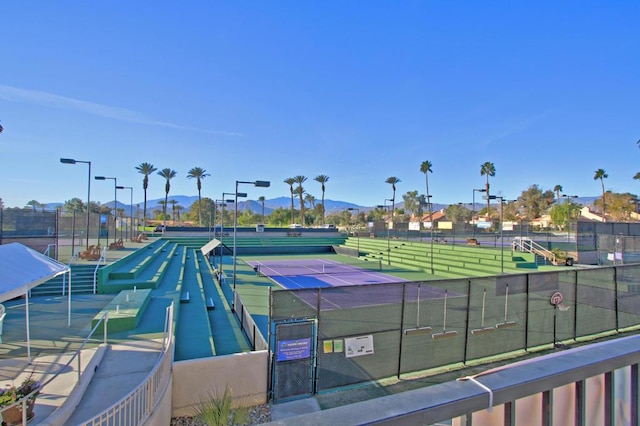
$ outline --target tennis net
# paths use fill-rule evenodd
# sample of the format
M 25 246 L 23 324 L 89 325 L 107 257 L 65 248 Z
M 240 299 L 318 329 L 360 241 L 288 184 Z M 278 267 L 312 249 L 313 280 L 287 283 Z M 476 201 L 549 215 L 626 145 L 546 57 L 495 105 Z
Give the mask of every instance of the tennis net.
M 286 263 L 275 263 L 262 264 L 262 263 L 251 265 L 258 276 L 289 276 L 312 275 L 337 274 L 364 273 L 368 271 L 382 271 L 382 266 L 381 261 L 362 261 L 355 264 L 325 263 L 300 263 L 296 262 Z

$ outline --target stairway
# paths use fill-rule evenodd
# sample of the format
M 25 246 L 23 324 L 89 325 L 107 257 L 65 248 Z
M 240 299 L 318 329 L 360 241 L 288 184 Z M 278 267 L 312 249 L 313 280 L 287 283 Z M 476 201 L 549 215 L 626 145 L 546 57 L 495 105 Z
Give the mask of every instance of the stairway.
M 70 266 L 71 272 L 72 294 L 82 293 L 86 294 L 93 293 L 94 281 L 94 273 L 96 268 L 96 264 L 79 264 Z M 32 289 L 31 296 L 42 296 L 63 295 L 63 281 L 65 289 L 64 294 L 66 294 L 69 283 L 69 274 L 65 273 L 50 280 Z

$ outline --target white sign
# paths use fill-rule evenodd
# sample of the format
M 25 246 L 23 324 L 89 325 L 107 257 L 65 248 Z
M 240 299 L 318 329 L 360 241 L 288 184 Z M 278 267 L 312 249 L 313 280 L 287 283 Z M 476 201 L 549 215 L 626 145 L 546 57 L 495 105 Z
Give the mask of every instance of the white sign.
M 367 336 L 363 336 L 351 338 L 345 338 L 345 354 L 347 358 L 359 356 L 368 355 L 374 354 L 373 338 L 372 334 Z
M 482 221 L 476 223 L 476 227 L 482 229 L 486 229 L 491 228 L 491 222 Z

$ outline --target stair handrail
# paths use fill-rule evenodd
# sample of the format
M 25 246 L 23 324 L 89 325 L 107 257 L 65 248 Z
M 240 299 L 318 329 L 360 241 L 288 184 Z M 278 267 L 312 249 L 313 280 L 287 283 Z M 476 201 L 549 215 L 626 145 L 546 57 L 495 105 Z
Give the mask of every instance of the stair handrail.
M 74 261 L 77 261 L 80 250 L 79 248 L 76 248 L 74 253 L 73 253 L 67 266 L 68 266 L 69 270 L 71 270 L 71 265 L 74 264 Z M 66 274 L 63 274 L 62 283 L 62 296 L 65 296 L 66 288 Z
M 115 419 L 129 419 L 132 424 L 144 424 L 150 417 L 154 410 L 156 410 L 166 390 L 171 384 L 174 339 L 173 328 L 173 315 L 174 307 L 172 302 L 166 309 L 161 352 L 155 364 L 144 380 L 132 391 L 110 407 L 89 419 L 82 422 L 80 426 L 94 426 L 111 425 Z M 139 401 L 146 401 L 147 403 L 141 405 Z
M 535 242 L 529 238 L 518 237 L 514 237 L 512 246 L 514 250 L 524 251 L 542 256 L 554 265 L 557 265 L 557 261 L 555 253 L 545 248 L 541 245 Z
M 107 333 L 108 311 L 105 311 L 96 324 L 83 341 L 78 348 L 64 365 L 53 375 L 41 384 L 39 388 L 34 390 L 16 401 L 10 405 L 4 406 L 0 409 L 0 413 L 11 407 L 15 406 L 19 406 L 23 414 L 22 419 L 22 424 L 27 424 L 26 413 L 27 413 L 26 406 L 29 400 L 33 399 L 33 395 L 57 378 L 70 367 L 73 362 L 77 360 L 77 372 L 76 385 L 82 381 L 82 352 L 89 341 L 100 325 L 101 326 L 104 322 L 102 344 L 107 345 Z
M 106 246 L 102 248 L 100 259 L 99 257 L 95 270 L 94 268 L 93 283 L 93 294 L 96 294 L 97 290 L 97 273 L 99 269 L 102 262 L 106 263 L 106 256 L 107 248 Z

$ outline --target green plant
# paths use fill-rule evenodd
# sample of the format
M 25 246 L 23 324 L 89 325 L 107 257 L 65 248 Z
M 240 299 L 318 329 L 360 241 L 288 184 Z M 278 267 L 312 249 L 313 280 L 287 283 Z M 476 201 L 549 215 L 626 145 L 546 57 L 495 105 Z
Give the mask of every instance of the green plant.
M 559 249 L 559 248 L 556 247 L 551 250 L 553 254 L 554 253 L 557 260 L 562 261 L 566 260 L 568 256 L 568 253 L 565 251 Z
M 41 382 L 33 377 L 33 370 L 20 384 L 19 386 L 11 385 L 0 390 L 0 407 L 8 406 L 27 396 L 29 401 L 33 402 L 39 394 L 42 386 Z
M 195 409 L 193 416 L 196 420 L 210 426 L 228 426 L 245 424 L 248 418 L 249 412 L 248 408 L 244 406 L 233 408 L 233 399 L 232 392 L 227 386 L 222 395 L 212 391 L 208 392 L 206 400 L 200 402 Z

